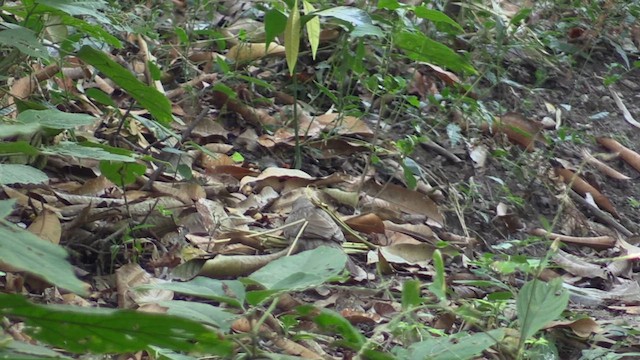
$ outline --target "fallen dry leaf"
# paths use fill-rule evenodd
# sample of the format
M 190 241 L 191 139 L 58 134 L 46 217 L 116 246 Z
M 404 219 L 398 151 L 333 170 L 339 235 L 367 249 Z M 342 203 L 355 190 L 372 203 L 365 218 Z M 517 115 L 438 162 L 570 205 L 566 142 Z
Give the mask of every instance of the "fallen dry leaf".
M 555 168 L 556 175 L 560 176 L 564 182 L 580 195 L 585 196 L 589 193 L 597 205 L 601 208 L 607 211 L 619 219 L 619 215 L 613 205 L 607 197 L 594 187 L 571 170 L 563 168 Z

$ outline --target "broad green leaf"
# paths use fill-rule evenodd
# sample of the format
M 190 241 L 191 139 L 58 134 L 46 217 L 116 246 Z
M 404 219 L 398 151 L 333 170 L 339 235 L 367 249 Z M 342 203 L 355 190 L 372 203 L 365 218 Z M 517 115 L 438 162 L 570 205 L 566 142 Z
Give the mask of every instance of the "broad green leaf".
M 13 210 L 13 207 L 16 201 L 17 200 L 11 199 L 7 200 L 4 200 L 0 201 L 0 219 L 3 219 L 10 215 Z
M 396 0 L 379 0 L 377 4 L 378 9 L 382 9 L 395 10 L 401 7 L 402 5 Z
M 13 142 L 0 142 L 0 154 L 22 154 L 31 156 L 35 156 L 40 154 L 39 150 L 26 141 L 15 141 Z M 0 172 L 0 176 L 2 175 Z
M 27 110 L 20 113 L 17 117 L 17 121 L 26 124 L 36 123 L 41 125 L 42 127 L 54 129 L 72 129 L 79 126 L 90 125 L 94 123 L 98 120 L 96 117 L 89 115 L 63 112 L 56 109 L 48 109 L 46 110 Z
M 424 6 L 417 6 L 413 8 L 414 13 L 419 17 L 423 19 L 429 20 L 435 23 L 444 23 L 450 25 L 454 28 L 460 32 L 464 32 L 464 30 L 457 22 L 441 11 L 430 9 Z
M 322 16 L 334 17 L 352 24 L 356 26 L 368 24 L 372 24 L 371 18 L 367 12 L 361 9 L 355 7 L 343 6 L 337 6 L 320 11 L 315 14 Z
M 333 17 L 349 23 L 354 27 L 351 33 L 351 36 L 358 37 L 370 35 L 373 36 L 382 37 L 383 35 L 382 31 L 378 27 L 374 25 L 369 15 L 366 11 L 353 7 L 343 6 L 339 6 L 317 12 L 316 15 L 321 16 Z
M 163 301 L 158 303 L 158 305 L 168 308 L 167 314 L 185 318 L 205 324 L 213 326 L 224 333 L 228 333 L 231 328 L 231 323 L 238 315 L 233 314 L 219 307 L 208 304 L 191 301 L 175 301 Z
M 93 17 L 100 22 L 104 24 L 111 24 L 111 20 L 99 11 L 105 8 L 108 4 L 104 1 L 98 0 L 91 1 L 77 0 L 35 0 L 35 2 L 66 13 L 70 15 L 79 16 L 89 16 Z M 48 9 L 39 10 L 38 7 L 34 7 L 38 11 L 45 11 Z
M 383 34 L 381 30 L 376 26 L 372 24 L 364 24 L 362 25 L 357 26 L 351 31 L 350 36 L 356 38 L 367 36 L 370 36 L 383 37 Z
M 346 254 L 340 249 L 324 246 L 318 248 L 275 260 L 264 267 L 251 274 L 248 278 L 271 290 L 301 290 L 320 285 L 325 282 L 339 275 L 344 268 L 347 260 Z
M 117 38 L 109 33 L 105 28 L 97 25 L 91 24 L 81 19 L 68 15 L 61 15 L 62 24 L 66 25 L 71 26 L 78 30 L 83 34 L 88 35 L 98 40 L 100 40 L 113 47 L 119 49 L 123 48 L 121 41 Z
M 106 178 L 115 184 L 122 187 L 134 183 L 138 177 L 144 175 L 147 168 L 145 165 L 132 162 L 110 161 L 100 161 L 100 171 Z
M 413 344 L 407 348 L 399 348 L 394 349 L 398 360 L 420 359 L 443 360 L 455 359 L 458 360 L 472 359 L 477 357 L 485 350 L 499 342 L 504 338 L 504 329 L 496 329 L 483 333 L 478 333 L 471 335 L 463 333 L 445 337 L 432 338 Z
M 406 184 L 408 189 L 412 190 L 416 189 L 417 185 L 417 180 L 413 170 L 405 163 L 401 164 L 401 165 L 403 169 L 403 173 Z
M 313 16 L 306 24 L 307 33 L 309 42 L 311 47 L 312 54 L 312 58 L 315 59 L 319 45 L 320 35 L 320 22 L 319 17 Z M 303 0 L 303 7 L 306 15 L 310 14 L 316 10 L 311 3 L 307 0 Z
M 570 295 L 563 287 L 561 278 L 557 278 L 547 283 L 537 280 L 532 280 L 524 284 L 517 296 L 516 304 L 521 336 L 521 342 L 526 341 L 549 322 L 557 319 L 567 307 Z
M 114 154 L 104 150 L 101 148 L 85 146 L 71 142 L 61 142 L 60 144 L 43 148 L 40 153 L 51 155 L 55 155 L 70 156 L 78 158 L 87 158 L 99 160 L 104 160 L 128 162 L 134 162 L 135 158 L 128 156 L 118 154 Z
M 202 277 L 197 277 L 192 280 L 185 282 L 171 282 L 159 283 L 151 285 L 146 285 L 140 288 L 149 289 L 147 288 L 169 290 L 183 294 L 226 303 L 234 307 L 241 307 L 244 301 L 245 293 L 244 286 L 241 282 L 234 280 L 219 280 Z
M 298 6 L 298 0 L 295 0 L 287 21 L 284 35 L 285 41 L 284 40 L 286 59 L 290 76 L 293 76 L 299 53 L 299 50 L 301 31 L 300 12 Z
M 264 20 L 265 34 L 266 39 L 265 44 L 265 48 L 269 44 L 280 34 L 285 30 L 287 22 L 287 17 L 280 11 L 272 7 L 267 13 L 266 11 Z
M 47 182 L 49 180 L 47 175 L 43 172 L 31 166 L 18 164 L 0 164 L 0 184 L 4 185 L 9 184 L 34 184 Z
M 86 95 L 90 98 L 97 101 L 102 104 L 104 105 L 111 106 L 115 108 L 117 106 L 116 105 L 112 98 L 107 94 L 101 90 L 96 88 L 88 88 L 90 89 L 86 89 L 85 94 Z
M 48 348 L 47 347 L 14 340 L 6 344 L 4 339 L 0 339 L 0 341 L 3 345 L 0 349 L 0 359 L 33 360 L 39 360 L 51 358 L 58 359 L 71 359 L 71 358 Z
M 0 294 L 0 313 L 6 316 L 14 316 L 24 319 L 27 331 L 36 339 L 53 346 L 75 353 L 83 354 L 90 353 L 124 353 L 140 351 L 150 346 L 155 346 L 178 351 L 199 351 L 218 356 L 229 357 L 232 351 L 232 344 L 201 324 L 180 317 L 123 310 L 115 310 L 100 308 L 86 308 L 58 305 L 43 306 L 31 304 L 21 296 Z
M 468 62 L 450 48 L 443 44 L 433 40 L 421 33 L 414 33 L 403 31 L 395 34 L 395 44 L 406 52 L 409 57 L 414 60 L 427 62 L 446 67 L 454 71 L 476 74 L 477 72 Z
M 164 125 L 168 125 L 173 121 L 173 117 L 170 103 L 166 96 L 154 88 L 146 85 L 140 81 L 129 71 L 111 59 L 101 51 L 85 45 L 80 50 L 77 55 L 80 59 L 93 66 L 110 78 L 117 84 L 126 91 L 143 107 L 149 111 L 154 118 Z
M 40 129 L 40 124 L 4 124 L 0 123 L 0 139 L 14 136 L 19 135 L 26 135 L 34 133 Z
M 34 32 L 26 28 L 15 28 L 11 29 L 7 29 L 0 31 L 0 44 L 9 47 L 14 47 L 24 54 L 32 57 L 46 59 L 50 57 L 45 47 L 40 42 Z
M 366 338 L 346 319 L 334 311 L 323 309 L 320 315 L 314 317 L 314 322 L 321 328 L 338 334 L 342 336 L 341 345 L 345 346 L 356 351 L 361 349 L 366 342 Z
M 5 221 L 0 218 L 0 261 L 16 268 L 24 270 L 36 275 L 49 282 L 57 286 L 79 294 L 86 294 L 85 284 L 75 277 L 73 268 L 66 260 L 67 254 L 66 250 L 60 246 L 41 239 L 31 233 Z

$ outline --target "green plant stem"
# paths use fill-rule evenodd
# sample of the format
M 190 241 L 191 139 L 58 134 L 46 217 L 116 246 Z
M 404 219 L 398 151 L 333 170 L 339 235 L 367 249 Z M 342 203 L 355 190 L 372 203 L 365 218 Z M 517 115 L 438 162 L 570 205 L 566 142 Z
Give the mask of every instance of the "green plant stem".
M 302 158 L 300 142 L 299 135 L 298 107 L 298 89 L 297 76 L 294 75 L 292 76 L 293 88 L 293 98 L 294 96 L 293 114 L 294 120 L 293 118 L 294 132 L 295 142 L 294 165 L 294 169 L 300 169 L 302 165 Z

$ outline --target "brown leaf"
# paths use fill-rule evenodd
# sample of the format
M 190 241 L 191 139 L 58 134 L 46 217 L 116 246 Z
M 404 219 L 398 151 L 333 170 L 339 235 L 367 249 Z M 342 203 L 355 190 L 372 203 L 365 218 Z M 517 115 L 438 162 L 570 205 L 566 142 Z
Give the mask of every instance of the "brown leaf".
M 384 234 L 385 228 L 384 224 L 380 218 L 376 214 L 371 213 L 353 217 L 346 220 L 345 219 L 345 223 L 355 230 L 367 234 L 375 233 L 379 233 Z
M 490 131 L 494 133 L 502 133 L 506 134 L 509 140 L 523 147 L 528 151 L 533 151 L 535 147 L 535 142 L 541 140 L 540 133 L 542 129 L 542 125 L 529 120 L 517 113 L 507 113 L 491 124 L 482 123 L 482 131 Z
M 622 145 L 614 139 L 601 137 L 596 139 L 598 143 L 611 151 L 619 154 L 621 158 L 636 170 L 640 172 L 640 154 L 634 151 L 629 149 Z
M 444 225 L 444 219 L 438 208 L 437 204 L 426 195 L 416 192 L 394 184 L 389 184 L 383 187 L 372 181 L 368 181 L 362 189 L 370 195 L 388 201 L 392 206 L 396 207 L 407 213 L 412 214 L 425 215 L 440 225 Z
M 575 191 L 582 196 L 586 196 L 587 193 L 591 194 L 596 204 L 613 215 L 619 218 L 619 215 L 610 200 L 593 186 L 569 169 L 559 168 L 555 168 L 556 175 L 560 176 L 566 184 L 570 186 Z
M 62 231 L 61 224 L 56 214 L 49 210 L 45 209 L 37 216 L 27 229 L 27 230 L 36 235 L 42 239 L 49 241 L 55 244 L 59 244 L 60 242 Z
M 631 178 L 621 173 L 594 157 L 590 153 L 587 149 L 582 149 L 582 156 L 584 160 L 588 163 L 592 165 L 607 176 L 619 180 L 630 180 Z
M 616 245 L 616 239 L 609 236 L 587 237 L 576 237 L 553 233 L 540 228 L 530 229 L 529 233 L 536 236 L 546 237 L 552 240 L 558 239 L 559 240 L 568 243 L 572 243 L 591 247 L 600 249 L 611 248 Z
M 285 47 L 274 43 L 269 44 L 268 49 L 265 43 L 242 43 L 232 47 L 227 54 L 227 58 L 240 63 L 249 62 L 262 58 L 269 55 L 274 56 L 284 56 L 285 52 Z

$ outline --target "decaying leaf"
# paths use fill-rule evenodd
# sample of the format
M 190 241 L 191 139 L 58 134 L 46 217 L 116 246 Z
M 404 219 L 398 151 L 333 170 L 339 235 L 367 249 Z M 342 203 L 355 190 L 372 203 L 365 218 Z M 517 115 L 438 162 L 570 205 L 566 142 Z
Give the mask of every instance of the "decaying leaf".
M 240 63 L 250 62 L 267 56 L 284 56 L 285 52 L 285 47 L 274 43 L 269 44 L 268 49 L 265 43 L 242 43 L 232 47 L 229 51 L 226 56 L 230 59 Z
M 580 195 L 585 196 L 589 193 L 593 198 L 593 199 L 598 206 L 607 211 L 616 217 L 620 217 L 619 216 L 615 208 L 608 198 L 598 190 L 571 170 L 563 168 L 555 168 L 556 175 L 560 176 L 564 182 Z
M 482 127 L 483 131 L 490 131 L 493 133 L 502 133 L 506 134 L 509 140 L 523 147 L 528 151 L 533 151 L 535 147 L 535 143 L 541 141 L 540 131 L 542 130 L 542 125 L 529 120 L 517 113 L 507 113 L 494 121 L 493 124 L 482 123 Z
M 618 153 L 621 158 L 636 170 L 640 172 L 640 154 L 634 151 L 629 149 L 622 145 L 614 139 L 601 137 L 597 138 L 597 142 L 611 151 L 615 153 Z

